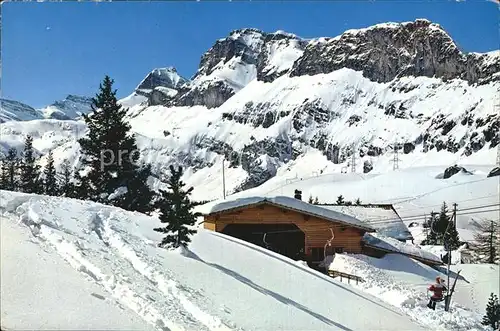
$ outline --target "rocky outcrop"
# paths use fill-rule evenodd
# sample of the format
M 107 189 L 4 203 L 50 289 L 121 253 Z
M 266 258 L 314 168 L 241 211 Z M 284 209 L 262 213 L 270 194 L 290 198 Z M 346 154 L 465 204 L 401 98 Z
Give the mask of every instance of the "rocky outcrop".
M 500 167 L 496 167 L 492 169 L 487 176 L 488 177 L 500 176 Z
M 176 98 L 166 105 L 179 106 L 191 106 L 202 105 L 208 108 L 215 108 L 220 106 L 232 96 L 235 94 L 235 90 L 227 83 L 221 80 L 213 82 L 208 82 L 192 87 L 187 87 L 180 90 Z
M 497 53 L 481 55 L 472 54 L 468 55 L 462 53 L 449 35 L 438 25 L 424 19 L 419 19 L 413 22 L 379 24 L 365 29 L 353 30 L 348 30 L 338 37 L 322 39 L 312 42 L 306 47 L 303 55 L 295 62 L 290 74 L 291 76 L 312 75 L 331 72 L 343 68 L 348 68 L 358 71 L 362 71 L 364 76 L 376 82 L 389 82 L 398 77 L 407 76 L 415 76 L 438 77 L 445 80 L 457 78 L 467 80 L 470 84 L 477 83 L 481 84 L 500 79 L 500 58 Z
M 443 178 L 443 179 L 447 179 L 451 177 L 460 172 L 467 174 L 472 174 L 463 167 L 461 167 L 457 165 L 454 165 L 449 167 L 444 171 Z

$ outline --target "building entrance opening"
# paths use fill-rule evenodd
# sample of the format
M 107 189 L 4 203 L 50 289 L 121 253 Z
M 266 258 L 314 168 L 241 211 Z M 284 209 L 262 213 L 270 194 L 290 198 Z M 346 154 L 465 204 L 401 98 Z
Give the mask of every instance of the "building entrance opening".
M 255 244 L 295 260 L 305 260 L 305 234 L 294 224 L 230 224 L 225 226 L 222 232 L 233 237 Z

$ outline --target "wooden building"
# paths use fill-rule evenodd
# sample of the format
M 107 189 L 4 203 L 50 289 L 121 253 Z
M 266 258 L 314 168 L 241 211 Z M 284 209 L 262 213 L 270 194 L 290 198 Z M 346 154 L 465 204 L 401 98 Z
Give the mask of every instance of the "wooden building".
M 351 216 L 310 204 L 295 198 L 287 197 L 274 197 L 270 198 L 258 197 L 251 197 L 221 203 L 213 207 L 209 212 L 204 215 L 204 229 L 225 233 L 267 248 L 297 260 L 306 260 L 311 266 L 323 260 L 325 251 L 341 253 L 362 253 L 362 239 L 365 233 L 376 231 L 372 227 Z M 327 242 L 331 239 L 331 246 L 327 247 Z M 332 241 L 332 231 L 335 236 Z

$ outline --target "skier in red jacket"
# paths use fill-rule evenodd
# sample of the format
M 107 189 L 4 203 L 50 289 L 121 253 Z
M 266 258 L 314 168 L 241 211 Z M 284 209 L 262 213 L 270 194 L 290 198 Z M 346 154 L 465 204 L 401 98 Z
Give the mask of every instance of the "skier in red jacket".
M 432 291 L 433 293 L 427 306 L 431 309 L 435 310 L 436 304 L 436 302 L 439 302 L 443 300 L 443 292 L 448 290 L 444 284 L 445 282 L 440 276 L 436 277 L 436 283 L 432 285 L 428 288 L 428 291 Z

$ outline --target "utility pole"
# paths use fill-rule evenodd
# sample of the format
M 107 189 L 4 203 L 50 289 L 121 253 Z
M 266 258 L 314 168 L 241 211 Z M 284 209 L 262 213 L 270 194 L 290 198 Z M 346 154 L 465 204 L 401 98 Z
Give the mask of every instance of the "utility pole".
M 400 161 L 400 160 L 398 156 L 398 149 L 397 142 L 394 143 L 393 152 L 393 158 L 392 163 L 393 161 L 393 170 L 395 170 L 399 169 L 399 166 L 398 161 Z
M 353 152 L 351 160 L 351 172 L 354 173 L 356 172 L 356 150 L 353 146 Z
M 500 167 L 500 144 L 498 145 L 497 146 L 497 152 L 496 165 Z
M 451 247 L 449 243 L 447 245 L 448 260 L 447 263 L 447 295 L 445 305 L 445 310 L 447 311 L 449 310 L 450 292 L 450 275 L 451 255 Z M 451 225 L 452 226 L 456 228 L 456 215 L 457 205 L 455 202 L 453 205 L 453 212 L 451 220 L 447 228 L 447 232 Z
M 222 164 L 222 178 L 223 194 L 223 198 L 225 201 L 226 196 L 225 183 L 225 166 L 224 162 L 225 158 L 225 154 L 223 155 Z

